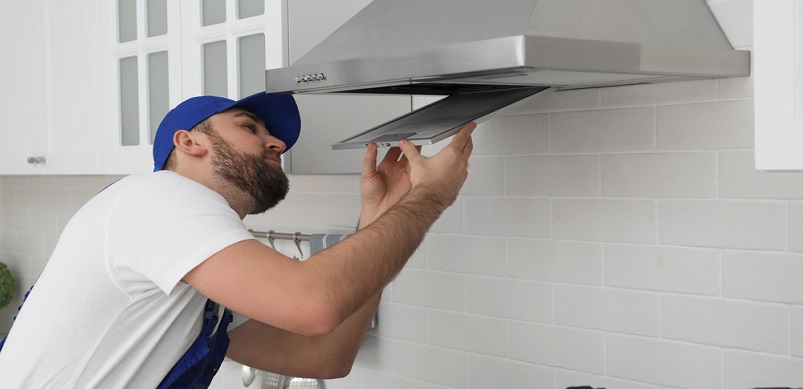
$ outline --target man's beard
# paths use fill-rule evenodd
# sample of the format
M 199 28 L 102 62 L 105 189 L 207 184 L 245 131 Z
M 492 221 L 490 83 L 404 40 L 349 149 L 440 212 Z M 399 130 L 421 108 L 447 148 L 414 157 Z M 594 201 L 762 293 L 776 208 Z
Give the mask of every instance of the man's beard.
M 289 180 L 280 167 L 276 166 L 266 159 L 272 151 L 266 149 L 260 155 L 252 155 L 234 150 L 230 144 L 216 134 L 208 134 L 215 148 L 212 158 L 213 167 L 217 176 L 232 184 L 253 198 L 254 205 L 249 214 L 260 214 L 275 206 L 284 199 L 289 189 Z

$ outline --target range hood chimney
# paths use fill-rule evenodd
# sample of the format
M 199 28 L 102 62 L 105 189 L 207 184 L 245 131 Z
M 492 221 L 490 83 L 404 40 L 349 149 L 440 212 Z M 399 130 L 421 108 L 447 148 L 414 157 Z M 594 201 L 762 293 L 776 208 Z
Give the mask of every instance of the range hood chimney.
M 267 93 L 376 93 L 436 95 L 449 95 L 490 90 L 529 88 L 556 90 L 750 75 L 750 52 L 734 50 L 704 0 L 375 0 L 290 67 L 266 70 L 266 89 Z

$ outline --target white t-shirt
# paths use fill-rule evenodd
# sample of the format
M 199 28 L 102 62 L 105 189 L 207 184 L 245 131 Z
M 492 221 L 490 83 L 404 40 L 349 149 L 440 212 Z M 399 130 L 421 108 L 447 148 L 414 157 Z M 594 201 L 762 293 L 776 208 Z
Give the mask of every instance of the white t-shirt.
M 51 258 L 14 324 L 0 356 L 0 388 L 155 388 L 199 334 L 206 298 L 181 280 L 188 272 L 218 251 L 237 242 L 254 238 L 221 195 L 196 182 L 168 171 L 126 177 L 100 193 L 79 210 L 65 228 Z

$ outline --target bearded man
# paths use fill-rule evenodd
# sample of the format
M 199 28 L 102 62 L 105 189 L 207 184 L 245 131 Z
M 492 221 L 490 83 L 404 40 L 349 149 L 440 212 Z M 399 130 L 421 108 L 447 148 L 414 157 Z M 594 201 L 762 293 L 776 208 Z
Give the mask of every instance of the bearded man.
M 302 262 L 293 260 L 254 239 L 241 220 L 249 214 L 263 213 L 285 199 L 289 180 L 282 170 L 280 156 L 296 142 L 300 129 L 299 113 L 292 96 L 260 93 L 237 101 L 211 96 L 192 97 L 170 111 L 159 126 L 154 143 L 154 172 L 125 177 L 99 193 L 77 212 L 65 228 L 49 262 L 25 302 L 0 353 L 0 382 L 7 388 L 206 388 L 225 357 L 265 371 L 310 378 L 331 378 L 347 376 L 378 305 L 382 289 L 398 274 L 433 222 L 454 201 L 467 176 L 474 124 L 466 125 L 443 150 L 431 158 L 422 157 L 415 146 L 403 140 L 377 165 L 377 145 L 369 143 L 361 175 L 362 206 L 356 234 Z

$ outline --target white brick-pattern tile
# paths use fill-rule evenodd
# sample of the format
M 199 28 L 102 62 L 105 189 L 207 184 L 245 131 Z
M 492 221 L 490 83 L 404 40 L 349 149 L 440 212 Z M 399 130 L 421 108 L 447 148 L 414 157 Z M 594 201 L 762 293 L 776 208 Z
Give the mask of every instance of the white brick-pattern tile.
M 558 113 L 550 114 L 550 152 L 555 153 L 571 153 L 649 151 L 655 149 L 655 111 L 651 108 L 628 108 L 597 111 L 589 111 Z
M 455 388 L 467 388 L 467 372 L 466 353 L 442 348 L 403 342 L 397 342 L 394 346 L 393 358 L 404 363 L 395 363 L 394 373 L 401 376 Z
M 605 368 L 604 336 L 599 332 L 547 325 L 510 322 L 510 358 L 515 360 L 591 373 L 602 373 Z
M 429 343 L 434 346 L 470 352 L 489 356 L 504 357 L 508 356 L 508 332 L 507 321 L 501 319 L 454 313 L 449 312 L 431 311 L 429 315 Z
M 637 243 L 655 243 L 657 239 L 656 218 L 656 210 L 654 202 L 650 201 L 636 200 L 561 199 L 553 201 L 553 237 L 559 239 Z
M 803 357 L 803 306 L 796 306 L 791 308 L 791 326 L 792 354 L 794 356 Z
M 428 343 L 428 310 L 420 307 L 404 305 L 387 302 L 382 302 L 378 311 L 380 325 L 375 330 L 378 336 L 425 344 Z
M 603 252 L 601 244 L 593 243 L 550 240 L 507 239 L 508 265 L 509 277 L 566 283 L 594 285 L 601 285 L 603 281 Z
M 551 323 L 553 319 L 553 293 L 551 285 L 543 282 L 520 280 L 511 280 L 493 277 L 482 277 L 472 276 L 467 278 L 466 287 L 466 310 L 471 313 L 488 316 L 519 320 Z
M 546 367 L 525 363 L 475 354 L 468 354 L 468 389 L 500 388 L 540 388 L 547 389 L 554 388 L 555 378 L 555 370 Z
M 721 268 L 720 261 L 720 255 L 717 251 L 667 247 L 620 245 L 605 245 L 605 282 L 607 286 L 634 289 L 703 295 L 718 295 L 720 291 Z
M 602 157 L 602 194 L 606 197 L 644 197 L 659 198 L 663 197 L 676 198 L 691 197 L 710 198 L 715 197 L 717 172 L 716 157 L 714 153 L 669 153 L 665 154 L 649 154 L 607 155 Z
M 487 157 L 479 156 L 470 157 L 469 166 L 469 175 L 460 193 L 466 195 L 497 196 L 504 194 L 504 177 L 505 179 L 503 158 L 494 156 Z
M 389 374 L 381 373 L 365 369 L 362 373 L 362 386 L 352 385 L 354 386 L 344 386 L 343 389 L 359 387 L 370 388 L 389 387 L 401 389 L 429 389 L 429 386 L 425 382 L 412 380 Z M 331 387 L 327 382 L 327 388 Z
M 739 100 L 735 101 L 702 103 L 679 105 L 660 106 L 657 111 L 657 133 L 658 149 L 663 150 L 737 149 L 751 148 L 754 144 L 753 129 L 753 108 L 751 100 Z
M 803 202 L 796 201 L 788 203 L 788 240 L 789 250 L 800 252 L 803 251 Z
M 720 152 L 719 161 L 719 172 L 720 182 L 719 197 L 724 198 L 751 199 L 798 199 L 803 198 L 803 172 L 770 172 L 756 170 L 754 164 L 754 156 L 752 151 Z
M 550 234 L 550 200 L 539 198 L 497 197 L 465 197 L 464 202 L 464 209 L 470 210 L 464 213 L 465 223 L 465 232 L 470 235 L 485 235 L 509 237 L 542 238 L 548 238 Z
M 664 338 L 696 343 L 743 349 L 769 353 L 784 354 L 789 353 L 789 308 L 779 305 L 771 305 L 721 299 L 671 295 L 661 298 L 662 335 Z M 761 320 L 754 320 L 760 316 Z
M 794 255 L 770 253 L 735 252 L 725 252 L 723 259 L 723 295 L 728 297 L 761 301 L 769 301 L 794 304 L 803 304 L 803 288 L 799 277 L 803 272 L 803 255 Z
M 783 250 L 786 246 L 786 204 L 771 202 L 725 201 L 691 201 L 661 201 L 658 206 L 660 238 L 661 244 L 702 247 L 714 247 L 740 249 Z
M 434 270 L 440 270 L 458 273 L 478 274 L 499 276 L 503 276 L 507 273 L 505 260 L 506 254 L 506 246 L 504 238 L 498 237 L 475 237 L 460 235 L 432 235 L 428 240 L 427 244 L 428 268 Z
M 666 387 L 614 378 L 601 375 L 596 375 L 565 370 L 559 370 L 557 373 L 557 383 L 556 388 L 564 389 L 568 387 L 589 386 L 594 388 L 639 389 L 666 389 Z
M 582 197 L 599 196 L 600 189 L 600 165 L 598 156 L 535 156 L 533 157 L 510 157 L 505 159 L 505 194 L 511 196 L 544 197 Z
M 547 114 L 538 115 L 523 115 L 498 117 L 480 124 L 475 131 L 472 137 L 474 144 L 474 150 L 473 155 L 477 156 L 496 155 L 522 155 L 545 154 L 549 151 L 549 118 Z
M 724 351 L 724 388 L 759 387 L 798 387 L 803 386 L 803 361 L 799 358 L 793 358 L 768 354 L 739 352 L 735 351 Z
M 606 338 L 607 372 L 610 376 L 667 386 L 682 388 L 716 388 L 721 387 L 723 362 L 721 352 L 714 348 L 684 343 L 636 337 L 617 336 L 611 335 Z
M 463 311 L 465 307 L 465 276 L 448 273 L 411 269 L 405 269 L 394 281 L 392 285 L 393 301 L 399 303 L 411 305 L 457 311 Z M 431 293 L 435 289 L 439 293 Z
M 654 293 L 580 286 L 555 285 L 555 324 L 568 326 L 602 330 L 610 332 L 649 336 L 659 336 L 659 297 Z

